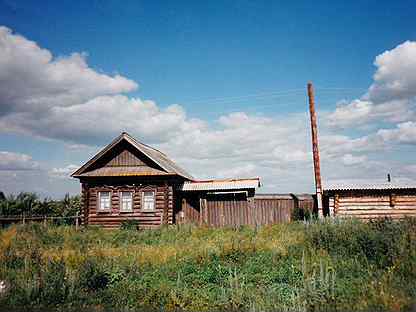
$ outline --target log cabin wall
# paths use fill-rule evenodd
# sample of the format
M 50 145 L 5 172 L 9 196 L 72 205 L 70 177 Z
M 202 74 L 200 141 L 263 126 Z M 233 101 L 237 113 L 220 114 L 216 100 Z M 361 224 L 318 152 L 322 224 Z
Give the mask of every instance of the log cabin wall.
M 330 215 L 342 217 L 353 217 L 365 220 L 387 217 L 394 219 L 398 219 L 406 217 L 416 217 L 416 190 L 378 191 L 363 191 L 334 191 L 327 194 Z
M 92 183 L 83 183 L 83 197 L 84 203 L 83 220 L 84 224 L 97 226 L 101 226 L 105 228 L 118 228 L 125 221 L 136 220 L 140 228 L 153 228 L 158 227 L 163 224 L 174 224 L 174 218 L 173 210 L 174 204 L 174 187 L 172 183 L 164 181 L 150 181 L 139 183 L 136 179 L 135 183 L 114 183 L 110 184 L 96 181 Z M 152 211 L 146 211 L 142 209 L 143 191 L 155 191 L 155 209 Z M 132 212 L 120 211 L 120 194 L 124 191 L 133 193 Z M 107 211 L 99 211 L 99 192 L 108 191 L 111 195 L 111 208 Z

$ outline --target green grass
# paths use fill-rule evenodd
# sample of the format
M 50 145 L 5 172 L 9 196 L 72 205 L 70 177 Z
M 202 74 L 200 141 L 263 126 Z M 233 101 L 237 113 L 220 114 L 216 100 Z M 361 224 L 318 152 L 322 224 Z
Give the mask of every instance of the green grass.
M 0 297 L 0 307 L 52 308 L 62 310 L 83 308 L 128 310 L 199 311 L 268 311 L 381 310 L 392 311 L 409 310 L 416 301 L 416 220 L 408 219 L 400 222 L 386 220 L 372 223 L 362 223 L 354 220 L 282 224 L 255 229 L 244 227 L 237 229 L 217 229 L 186 226 L 174 226 L 153 230 L 138 231 L 131 229 L 108 231 L 97 228 L 86 228 L 78 231 L 68 226 L 45 226 L 38 224 L 11 227 L 0 232 L 0 280 L 6 281 L 7 289 Z

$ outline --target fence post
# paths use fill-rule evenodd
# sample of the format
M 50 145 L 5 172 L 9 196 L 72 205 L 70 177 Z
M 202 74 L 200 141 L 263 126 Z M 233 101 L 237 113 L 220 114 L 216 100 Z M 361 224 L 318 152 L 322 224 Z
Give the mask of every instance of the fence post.
M 77 210 L 76 214 L 75 225 L 76 230 L 78 230 L 79 226 L 79 214 Z
M 43 219 L 44 217 L 43 222 L 44 226 L 48 225 L 47 224 L 47 218 L 45 214 L 44 216 Z

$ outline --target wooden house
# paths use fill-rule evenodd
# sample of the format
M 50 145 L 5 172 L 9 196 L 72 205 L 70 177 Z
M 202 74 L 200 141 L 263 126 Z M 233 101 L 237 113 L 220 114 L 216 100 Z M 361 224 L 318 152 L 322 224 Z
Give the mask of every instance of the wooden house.
M 149 146 L 139 142 L 128 134 L 124 132 L 75 172 L 71 175 L 80 180 L 82 190 L 83 208 L 83 223 L 90 225 L 99 225 L 109 228 L 119 227 L 124 220 L 136 220 L 140 227 L 153 227 L 180 222 L 209 222 L 209 212 L 218 215 L 209 208 L 220 202 L 224 205 L 236 207 L 247 206 L 255 194 L 255 189 L 261 185 L 259 179 L 240 179 L 197 181 L 188 173 L 172 161 L 163 153 Z
M 407 217 L 416 217 L 416 184 L 412 183 L 385 182 L 383 183 L 329 183 L 324 186 L 324 213 L 329 216 L 348 217 L 354 217 L 366 220 L 387 217 L 397 219 Z

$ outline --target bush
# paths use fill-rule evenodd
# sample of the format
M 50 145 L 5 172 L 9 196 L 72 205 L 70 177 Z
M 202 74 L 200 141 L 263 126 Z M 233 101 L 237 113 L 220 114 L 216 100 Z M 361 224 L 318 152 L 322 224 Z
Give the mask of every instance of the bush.
M 137 230 L 139 228 L 139 224 L 138 220 L 134 220 L 130 219 L 129 220 L 125 220 L 121 223 L 120 228 L 120 229 L 125 230 Z
M 108 286 L 110 278 L 109 274 L 107 273 L 103 267 L 99 265 L 96 261 L 91 260 L 87 260 L 80 268 L 80 285 L 89 291 L 95 291 L 104 289 Z

